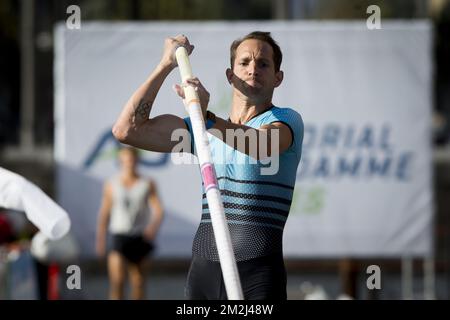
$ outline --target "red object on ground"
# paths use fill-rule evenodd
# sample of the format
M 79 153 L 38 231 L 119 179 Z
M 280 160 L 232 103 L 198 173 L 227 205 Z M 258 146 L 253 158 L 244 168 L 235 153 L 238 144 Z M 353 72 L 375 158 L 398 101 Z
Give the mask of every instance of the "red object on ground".
M 13 231 L 10 223 L 6 217 L 2 214 L 0 212 L 0 244 L 5 243 L 7 243 L 11 241 L 13 237 Z
M 51 264 L 48 269 L 48 290 L 47 294 L 48 296 L 48 300 L 58 300 L 59 298 L 59 269 L 58 265 L 54 264 Z

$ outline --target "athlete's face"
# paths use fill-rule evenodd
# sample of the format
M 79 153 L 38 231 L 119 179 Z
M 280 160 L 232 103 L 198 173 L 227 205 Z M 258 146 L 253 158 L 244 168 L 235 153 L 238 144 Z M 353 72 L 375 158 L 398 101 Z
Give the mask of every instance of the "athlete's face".
M 272 95 L 274 88 L 280 85 L 283 78 L 283 71 L 275 71 L 275 66 L 273 58 L 273 49 L 269 44 L 263 41 L 254 39 L 249 39 L 244 41 L 237 47 L 233 69 L 227 69 L 227 77 L 231 84 L 242 93 L 247 96 L 260 95 Z
M 128 149 L 122 149 L 119 153 L 119 158 L 120 164 L 123 170 L 130 171 L 134 171 L 136 167 L 137 161 L 137 160 L 136 156 L 134 152 Z

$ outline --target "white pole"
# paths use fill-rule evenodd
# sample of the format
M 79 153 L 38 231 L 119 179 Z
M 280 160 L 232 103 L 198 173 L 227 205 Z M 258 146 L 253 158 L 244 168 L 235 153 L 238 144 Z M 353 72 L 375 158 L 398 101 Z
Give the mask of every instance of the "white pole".
M 220 262 L 227 294 L 229 300 L 243 300 L 243 295 L 242 290 L 228 226 L 225 215 L 214 167 L 212 160 L 200 102 L 197 92 L 192 86 L 184 87 L 185 99 L 191 122 L 198 157 L 201 170 L 201 174 L 210 211 L 213 229 Z M 192 72 L 187 50 L 183 47 L 178 47 L 175 53 L 181 77 L 183 82 L 192 77 Z
M 403 257 L 401 261 L 402 273 L 402 296 L 404 300 L 412 300 L 413 298 L 413 259 L 410 257 Z
M 424 258 L 423 262 L 424 282 L 424 299 L 429 300 L 434 300 L 436 299 L 435 290 L 435 261 L 433 256 L 429 256 L 429 257 Z

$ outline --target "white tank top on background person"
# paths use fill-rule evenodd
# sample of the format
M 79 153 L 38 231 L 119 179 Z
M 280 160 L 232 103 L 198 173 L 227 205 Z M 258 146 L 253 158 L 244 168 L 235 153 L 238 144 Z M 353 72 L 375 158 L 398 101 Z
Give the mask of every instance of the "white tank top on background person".
M 141 178 L 138 178 L 134 184 L 127 188 L 122 183 L 120 177 L 116 177 L 111 180 L 112 192 L 112 204 L 109 229 L 112 234 L 131 235 L 141 235 L 149 222 L 150 208 L 148 203 L 150 188 L 149 181 Z

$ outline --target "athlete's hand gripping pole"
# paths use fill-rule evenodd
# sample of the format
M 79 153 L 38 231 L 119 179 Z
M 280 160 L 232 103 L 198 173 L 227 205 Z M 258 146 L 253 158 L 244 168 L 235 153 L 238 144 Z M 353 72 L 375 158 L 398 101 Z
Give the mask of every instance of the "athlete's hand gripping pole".
M 186 105 L 191 122 L 198 157 L 201 170 L 201 174 L 208 203 L 218 252 L 227 295 L 229 300 L 243 300 L 243 295 L 242 290 L 228 226 L 225 215 L 222 201 L 214 168 L 211 157 L 210 149 L 201 107 L 199 97 L 193 86 L 185 86 L 184 89 Z M 181 46 L 176 49 L 175 54 L 181 76 L 183 82 L 192 77 L 192 72 L 187 50 Z

